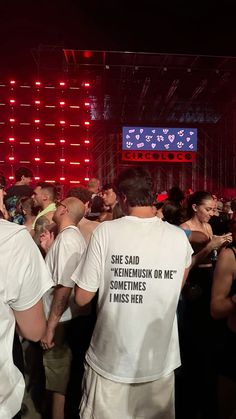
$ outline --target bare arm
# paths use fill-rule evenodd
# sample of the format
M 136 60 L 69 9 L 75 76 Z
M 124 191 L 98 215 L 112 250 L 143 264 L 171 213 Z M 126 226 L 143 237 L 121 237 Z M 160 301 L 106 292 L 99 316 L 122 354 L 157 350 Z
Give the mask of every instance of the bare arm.
M 78 305 L 82 307 L 86 305 L 93 299 L 96 294 L 96 292 L 91 292 L 83 289 L 77 286 L 75 288 L 75 300 Z
M 2 189 L 0 189 L 0 210 L 4 219 L 9 220 L 9 215 L 4 204 L 4 190 Z
M 26 310 L 20 311 L 13 310 L 19 332 L 19 334 L 27 339 L 34 341 L 39 341 L 45 332 L 46 328 L 46 321 L 44 313 L 42 300 L 39 300 L 35 305 L 30 308 Z
M 54 346 L 54 341 L 53 343 L 54 338 L 55 330 L 63 313 L 67 309 L 69 300 L 73 288 L 70 288 L 59 285 L 54 288 L 54 292 L 52 304 L 47 324 L 47 328 L 45 333 L 41 340 L 41 344 L 44 349 L 49 349 Z
M 221 236 L 213 236 L 213 237 L 206 245 L 203 249 L 202 249 L 196 254 L 192 256 L 192 263 L 190 268 L 202 262 L 214 249 L 218 249 L 232 241 L 232 235 L 233 234 L 229 233 Z
M 211 303 L 211 313 L 214 318 L 223 318 L 227 317 L 235 311 L 236 306 L 229 295 L 232 283 L 235 263 L 233 252 L 229 249 L 224 249 L 220 254 L 216 265 L 214 273 L 212 290 Z

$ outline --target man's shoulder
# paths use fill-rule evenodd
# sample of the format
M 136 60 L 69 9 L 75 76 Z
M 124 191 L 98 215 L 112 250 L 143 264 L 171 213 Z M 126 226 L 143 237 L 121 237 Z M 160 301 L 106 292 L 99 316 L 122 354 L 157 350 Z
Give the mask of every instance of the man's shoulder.
M 61 231 L 57 237 L 58 241 L 68 241 L 69 244 L 71 240 L 73 240 L 77 242 L 83 242 L 84 244 L 84 239 L 78 227 L 74 226 L 70 226 Z
M 187 238 L 187 236 L 185 232 L 184 233 L 184 229 L 178 226 L 171 224 L 167 222 L 164 222 L 164 226 L 166 230 L 167 231 L 171 234 L 173 234 L 177 236 L 182 237 L 185 239 Z

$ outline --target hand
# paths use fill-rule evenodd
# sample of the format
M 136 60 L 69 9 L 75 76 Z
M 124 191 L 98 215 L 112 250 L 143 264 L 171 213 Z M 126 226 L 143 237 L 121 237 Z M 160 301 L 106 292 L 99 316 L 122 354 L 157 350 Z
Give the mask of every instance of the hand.
M 231 242 L 232 242 L 232 233 L 228 233 L 221 236 L 213 236 L 211 242 L 210 242 L 212 249 L 218 249 L 222 246 L 226 245 Z
M 46 253 L 52 244 L 54 240 L 54 233 L 49 231 L 50 230 L 45 229 L 43 233 L 40 236 L 40 244 L 43 249 Z
M 51 349 L 55 345 L 54 340 L 54 334 L 55 332 L 51 329 L 47 328 L 45 335 L 42 338 L 40 342 L 42 348 L 45 350 Z

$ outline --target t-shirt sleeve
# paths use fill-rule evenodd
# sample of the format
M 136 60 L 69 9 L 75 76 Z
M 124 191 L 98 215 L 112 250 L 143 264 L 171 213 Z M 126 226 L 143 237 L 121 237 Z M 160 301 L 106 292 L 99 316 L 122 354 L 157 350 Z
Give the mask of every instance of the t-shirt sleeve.
M 192 256 L 194 252 L 190 244 L 188 239 L 187 238 L 186 236 L 186 255 L 185 264 L 186 262 L 185 267 L 186 269 L 189 268 L 192 262 Z
M 72 276 L 72 280 L 81 288 L 88 291 L 92 292 L 96 292 L 100 285 L 101 277 L 103 272 L 102 261 L 104 257 L 101 247 L 100 242 L 96 239 L 96 235 L 93 233 L 90 240 L 86 253 L 82 259 L 74 272 Z
M 78 239 L 78 233 L 74 232 L 71 234 L 67 234 L 71 232 L 68 229 L 61 238 L 59 244 L 53 271 L 53 279 L 55 284 L 62 285 L 68 287 L 73 288 L 75 284 L 71 279 L 72 275 L 79 263 L 86 249 L 86 245 L 83 239 L 84 238 Z
M 9 273 L 7 281 L 6 294 L 6 299 L 11 308 L 17 311 L 25 310 L 30 308 L 38 302 L 46 291 L 53 286 L 53 282 L 46 266 L 43 258 L 37 246 L 26 229 L 23 229 L 16 234 L 12 249 L 12 255 L 9 267 Z

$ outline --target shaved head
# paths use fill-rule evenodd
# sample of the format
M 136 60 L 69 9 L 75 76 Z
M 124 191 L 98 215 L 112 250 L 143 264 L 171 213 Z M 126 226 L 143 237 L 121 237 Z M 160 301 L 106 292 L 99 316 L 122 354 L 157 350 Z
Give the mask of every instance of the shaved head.
M 79 224 L 78 223 L 83 217 L 85 213 L 85 206 L 83 202 L 79 199 L 75 197 L 69 197 L 62 200 L 63 204 L 67 207 L 69 215 L 69 216 L 75 225 Z

